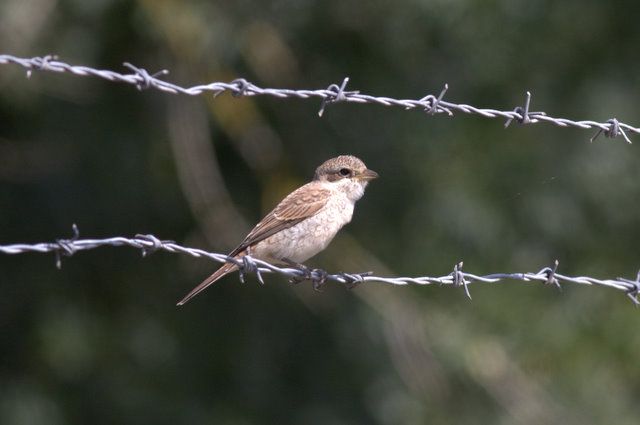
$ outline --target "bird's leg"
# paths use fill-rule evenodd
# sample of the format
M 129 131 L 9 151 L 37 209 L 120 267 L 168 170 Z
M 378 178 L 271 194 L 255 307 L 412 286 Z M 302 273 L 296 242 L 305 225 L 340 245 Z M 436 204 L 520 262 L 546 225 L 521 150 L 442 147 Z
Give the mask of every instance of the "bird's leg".
M 303 273 L 301 277 L 294 277 L 290 278 L 289 283 L 293 284 L 297 284 L 307 280 L 312 282 L 313 289 L 321 293 L 321 288 L 325 285 L 327 280 L 328 274 L 325 270 L 319 269 L 311 269 L 307 266 L 301 263 L 295 262 L 287 258 L 283 258 L 282 261 L 289 266 L 293 267 L 299 270 Z M 314 275 L 320 276 L 315 278 Z
M 295 262 L 287 258 L 282 258 L 281 261 L 288 266 L 299 270 L 304 274 L 300 277 L 294 276 L 289 279 L 289 283 L 293 284 L 297 284 L 302 282 L 306 280 L 311 280 L 311 270 L 306 266 L 304 264 Z

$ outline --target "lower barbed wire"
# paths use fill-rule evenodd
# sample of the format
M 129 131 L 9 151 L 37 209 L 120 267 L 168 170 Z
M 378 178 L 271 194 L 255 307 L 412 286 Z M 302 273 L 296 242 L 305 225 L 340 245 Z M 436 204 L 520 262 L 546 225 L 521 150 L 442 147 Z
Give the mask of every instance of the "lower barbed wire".
M 437 284 L 442 285 L 463 286 L 466 296 L 470 298 L 469 285 L 479 283 L 495 283 L 508 281 L 535 282 L 558 287 L 563 283 L 608 287 L 624 292 L 634 304 L 640 305 L 639 295 L 640 291 L 640 271 L 634 280 L 619 277 L 615 279 L 601 279 L 585 276 L 567 276 L 557 272 L 559 262 L 555 261 L 553 265 L 545 267 L 537 272 L 503 273 L 496 273 L 484 275 L 473 274 L 462 270 L 463 262 L 457 263 L 451 273 L 438 277 L 425 276 L 411 277 L 389 277 L 377 276 L 370 272 L 355 273 L 341 272 L 332 274 L 320 269 L 303 269 L 287 266 L 279 266 L 247 255 L 239 259 L 222 254 L 180 245 L 171 240 L 162 240 L 151 234 L 138 234 L 132 238 L 122 237 L 114 237 L 102 239 L 79 239 L 79 229 L 74 225 L 72 238 L 40 243 L 0 245 L 0 254 L 13 255 L 29 253 L 55 253 L 57 267 L 62 257 L 74 255 L 81 251 L 108 246 L 116 247 L 127 246 L 141 250 L 145 257 L 151 253 L 160 251 L 190 255 L 196 258 L 204 257 L 220 263 L 229 262 L 234 264 L 239 268 L 240 277 L 243 281 L 248 273 L 255 273 L 259 282 L 264 285 L 263 273 L 275 273 L 296 279 L 309 280 L 323 285 L 327 281 L 333 281 L 353 287 L 366 283 L 382 283 L 397 286 L 415 285 L 420 286 Z

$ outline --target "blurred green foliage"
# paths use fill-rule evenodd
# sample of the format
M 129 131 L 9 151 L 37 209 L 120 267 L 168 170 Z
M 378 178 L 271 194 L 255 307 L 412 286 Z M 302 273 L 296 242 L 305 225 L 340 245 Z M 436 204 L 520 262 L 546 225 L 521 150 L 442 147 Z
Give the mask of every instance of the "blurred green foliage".
M 268 276 L 265 288 L 229 276 L 182 309 L 174 302 L 217 266 L 206 261 L 160 253 L 143 260 L 134 250 L 113 248 L 80 253 L 56 270 L 51 255 L 0 256 L 0 424 L 134 424 L 219 423 L 240 424 L 593 423 L 638 424 L 640 387 L 638 313 L 620 293 L 600 288 L 565 286 L 561 292 L 535 284 L 472 285 L 473 302 L 453 288 L 360 286 L 355 292 L 331 285 L 320 295 L 304 284 L 292 287 L 279 276 Z M 86 238 L 144 233 L 218 251 L 228 251 L 283 194 L 310 178 L 317 164 L 339 153 L 356 154 L 381 175 L 357 207 L 353 222 L 313 264 L 330 270 L 363 271 L 402 276 L 446 274 L 460 259 L 473 272 L 535 271 L 559 258 L 561 272 L 599 277 L 634 276 L 638 265 L 640 182 L 637 146 L 603 138 L 589 145 L 592 132 L 544 125 L 502 127 L 502 122 L 459 114 L 453 118 L 367 105 L 332 104 L 319 120 L 319 101 L 175 96 L 89 78 L 38 72 L 25 80 L 23 68 L 0 67 L 0 243 L 45 241 L 68 235 L 74 222 Z M 169 80 L 185 85 L 244 77 L 264 87 L 322 88 L 351 76 L 350 89 L 400 98 L 419 98 L 449 83 L 448 100 L 506 110 L 523 103 L 525 90 L 533 91 L 532 109 L 572 119 L 619 120 L 638 124 L 638 2 L 564 1 L 348 1 L 4 0 L 0 5 L 0 52 L 28 57 L 54 53 L 71 63 L 121 71 L 125 60 L 150 70 L 170 69 Z

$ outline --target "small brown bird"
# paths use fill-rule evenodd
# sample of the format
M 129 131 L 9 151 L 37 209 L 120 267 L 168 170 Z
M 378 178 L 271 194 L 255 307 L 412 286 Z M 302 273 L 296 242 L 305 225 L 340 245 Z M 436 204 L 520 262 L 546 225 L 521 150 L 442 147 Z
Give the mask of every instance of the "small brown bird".
M 230 252 L 228 256 L 240 259 L 247 254 L 264 261 L 280 263 L 302 263 L 326 248 L 339 230 L 352 219 L 355 202 L 361 198 L 369 181 L 378 177 L 377 173 L 367 168 L 361 160 L 354 156 L 343 155 L 328 160 L 316 169 L 313 180 L 292 192 L 256 225 L 237 248 Z M 239 269 L 235 264 L 226 263 L 184 297 L 177 305 L 182 305 L 225 275 Z

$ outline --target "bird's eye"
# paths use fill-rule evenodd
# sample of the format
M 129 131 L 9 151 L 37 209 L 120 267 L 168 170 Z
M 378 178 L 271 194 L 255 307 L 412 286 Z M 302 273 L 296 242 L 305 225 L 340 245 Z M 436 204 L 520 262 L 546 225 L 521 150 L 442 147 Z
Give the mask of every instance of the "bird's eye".
M 339 170 L 339 173 L 340 175 L 345 177 L 350 175 L 351 173 L 351 171 L 347 168 L 343 168 Z

